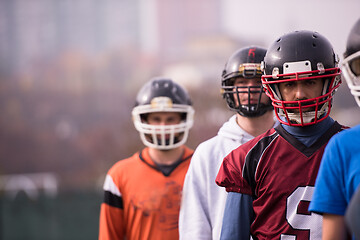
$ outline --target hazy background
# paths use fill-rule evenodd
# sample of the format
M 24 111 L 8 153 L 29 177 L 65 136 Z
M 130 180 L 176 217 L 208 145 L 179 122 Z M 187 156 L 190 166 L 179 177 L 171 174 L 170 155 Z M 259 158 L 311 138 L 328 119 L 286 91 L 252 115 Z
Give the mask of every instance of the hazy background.
M 224 121 L 231 115 L 220 95 L 220 76 L 227 58 L 238 48 L 251 44 L 267 47 L 277 38 L 286 32 L 305 29 L 317 31 L 329 39 L 342 61 L 348 32 L 359 17 L 360 0 L 305 0 L 301 1 L 275 0 L 242 1 L 238 0 L 25 0 L 0 0 L 0 175 L 1 207 L 0 232 L 3 239 L 69 239 L 96 239 L 99 207 L 102 198 L 101 189 L 106 172 L 116 161 L 128 157 L 143 147 L 131 120 L 131 112 L 138 89 L 152 77 L 162 75 L 171 77 L 189 90 L 196 111 L 195 124 L 191 132 L 188 145 L 194 149 L 202 141 L 213 136 Z M 332 116 L 341 123 L 350 126 L 360 123 L 360 112 L 344 81 L 335 98 Z

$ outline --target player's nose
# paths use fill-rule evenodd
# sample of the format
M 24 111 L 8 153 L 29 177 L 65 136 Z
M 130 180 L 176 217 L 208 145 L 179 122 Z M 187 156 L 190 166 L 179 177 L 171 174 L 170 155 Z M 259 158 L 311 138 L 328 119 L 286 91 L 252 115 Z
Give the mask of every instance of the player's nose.
M 295 95 L 296 99 L 306 99 L 306 92 L 303 86 L 301 85 L 303 84 L 297 84 L 295 88 Z

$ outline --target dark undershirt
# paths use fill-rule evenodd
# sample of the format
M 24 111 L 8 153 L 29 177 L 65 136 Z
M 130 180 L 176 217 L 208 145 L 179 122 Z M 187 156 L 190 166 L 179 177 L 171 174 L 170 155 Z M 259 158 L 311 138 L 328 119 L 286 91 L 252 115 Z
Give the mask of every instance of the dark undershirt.
M 283 128 L 301 142 L 308 147 L 315 143 L 317 139 L 323 135 L 334 123 L 335 122 L 331 117 L 327 117 L 326 119 L 314 125 L 307 126 L 303 127 L 297 127 L 281 124 Z
M 183 160 L 181 157 L 180 159 L 173 163 L 169 165 L 167 164 L 161 164 L 154 162 L 160 172 L 161 171 L 165 176 L 169 176 L 171 173 Z

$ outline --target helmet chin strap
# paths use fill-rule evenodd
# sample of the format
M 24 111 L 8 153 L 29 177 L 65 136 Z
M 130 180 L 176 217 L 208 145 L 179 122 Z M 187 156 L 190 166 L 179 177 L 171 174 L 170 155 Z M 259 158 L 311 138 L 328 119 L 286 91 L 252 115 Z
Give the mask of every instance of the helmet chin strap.
M 315 117 L 317 120 L 321 119 L 321 116 L 327 113 L 327 111 L 329 103 L 327 102 L 322 105 L 322 107 L 318 110 L 317 115 L 316 117 L 315 115 L 315 111 L 305 112 L 302 113 L 302 117 L 303 123 L 304 124 L 310 123 L 315 121 Z M 287 115 L 290 121 L 290 123 L 301 124 L 302 124 L 301 120 L 301 116 L 300 113 L 287 113 Z M 286 116 L 286 115 L 283 109 L 279 109 L 279 115 L 283 121 L 288 122 Z
M 313 122 L 315 119 L 315 111 L 311 111 L 313 112 L 306 112 L 302 114 L 303 123 L 305 124 L 308 123 Z M 290 121 L 290 123 L 297 124 L 302 124 L 300 114 L 298 113 L 288 113 L 287 115 Z M 287 121 L 286 117 L 284 113 L 279 113 L 280 116 L 287 122 Z

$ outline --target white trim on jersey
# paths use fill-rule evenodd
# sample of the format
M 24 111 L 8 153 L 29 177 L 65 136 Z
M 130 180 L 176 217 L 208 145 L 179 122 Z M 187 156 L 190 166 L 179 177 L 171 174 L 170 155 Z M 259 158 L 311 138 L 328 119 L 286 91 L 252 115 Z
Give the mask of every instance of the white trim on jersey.
M 121 197 L 122 195 L 117 187 L 114 182 L 111 176 L 110 175 L 106 175 L 106 176 L 103 188 L 104 191 L 108 191 L 112 193 L 114 195 Z

